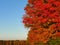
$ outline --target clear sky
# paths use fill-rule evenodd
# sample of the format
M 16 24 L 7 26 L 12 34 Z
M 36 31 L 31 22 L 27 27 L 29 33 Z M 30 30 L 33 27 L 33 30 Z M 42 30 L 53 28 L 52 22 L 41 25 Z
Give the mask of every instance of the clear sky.
M 27 2 L 27 0 L 0 0 L 0 40 L 25 40 L 27 36 L 28 31 L 24 26 L 22 23 L 22 17 L 25 12 L 24 11 L 24 7 L 26 6 Z

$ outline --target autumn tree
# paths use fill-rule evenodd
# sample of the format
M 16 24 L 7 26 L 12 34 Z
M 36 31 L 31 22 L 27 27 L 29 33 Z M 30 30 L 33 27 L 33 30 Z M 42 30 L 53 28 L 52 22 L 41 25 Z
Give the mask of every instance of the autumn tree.
M 25 15 L 23 16 L 23 20 L 24 26 L 30 29 L 30 31 L 29 31 L 27 40 L 30 42 L 38 42 L 47 43 L 51 40 L 58 40 L 56 39 L 60 38 L 60 0 L 28 0 L 28 3 L 24 9 L 25 11 Z M 59 43 L 60 43 L 60 42 L 59 41 Z

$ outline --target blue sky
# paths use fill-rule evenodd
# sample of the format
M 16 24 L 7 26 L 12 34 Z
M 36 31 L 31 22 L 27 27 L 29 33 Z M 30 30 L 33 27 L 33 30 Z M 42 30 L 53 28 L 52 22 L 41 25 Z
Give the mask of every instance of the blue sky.
M 22 22 L 22 17 L 25 12 L 24 9 L 25 5 L 26 7 L 27 1 L 28 0 L 0 0 L 0 40 L 25 40 L 27 36 L 28 31 L 29 30 L 25 28 Z

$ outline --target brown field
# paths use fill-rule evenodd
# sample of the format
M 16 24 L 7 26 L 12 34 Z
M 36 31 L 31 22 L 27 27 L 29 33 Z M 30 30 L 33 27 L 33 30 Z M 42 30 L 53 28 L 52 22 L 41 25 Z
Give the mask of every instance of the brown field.
M 31 45 L 25 40 L 0 40 L 0 45 Z M 41 44 L 37 43 L 33 44 L 36 45 L 41 45 Z M 44 45 L 50 45 L 48 44 L 43 44 Z M 60 44 L 59 43 L 59 45 L 60 45 Z
M 20 40 L 22 41 L 18 40 L 9 40 L 3 41 L 5 40 L 0 40 L 0 45 L 29 45 L 26 40 Z

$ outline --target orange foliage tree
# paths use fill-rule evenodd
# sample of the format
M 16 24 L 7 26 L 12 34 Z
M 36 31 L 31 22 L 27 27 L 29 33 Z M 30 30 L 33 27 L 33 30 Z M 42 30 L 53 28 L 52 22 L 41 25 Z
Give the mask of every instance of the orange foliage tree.
M 41 42 L 46 43 L 51 39 L 53 39 L 60 38 L 60 0 L 28 0 L 28 4 L 26 5 L 25 9 L 24 9 L 26 13 L 23 17 L 23 21 L 24 25 L 28 28 L 30 28 L 30 30 L 28 34 L 28 38 L 27 38 L 29 42 Z

